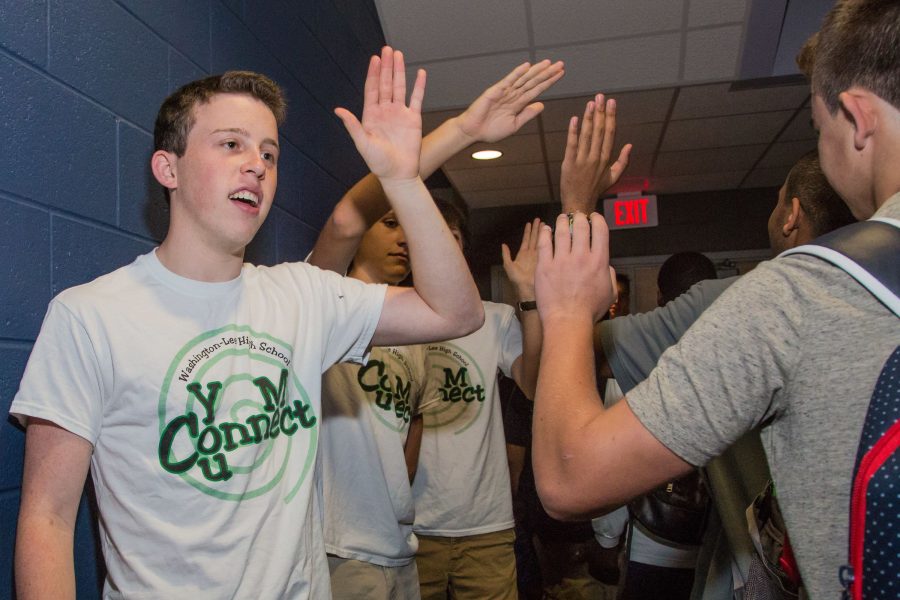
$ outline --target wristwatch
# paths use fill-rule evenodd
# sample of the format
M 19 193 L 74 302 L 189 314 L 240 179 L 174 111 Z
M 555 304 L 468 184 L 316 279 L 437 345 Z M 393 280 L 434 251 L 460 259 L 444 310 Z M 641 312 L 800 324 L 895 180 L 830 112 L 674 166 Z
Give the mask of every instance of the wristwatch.
M 537 305 L 535 300 L 530 300 L 528 301 L 521 301 L 517 302 L 517 307 L 520 312 L 523 312 L 537 309 Z

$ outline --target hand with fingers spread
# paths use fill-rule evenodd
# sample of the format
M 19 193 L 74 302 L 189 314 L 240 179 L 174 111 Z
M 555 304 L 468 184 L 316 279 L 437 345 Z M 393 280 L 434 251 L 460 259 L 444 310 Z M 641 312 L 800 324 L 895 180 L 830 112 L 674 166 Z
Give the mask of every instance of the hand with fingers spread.
M 560 191 L 563 212 L 581 211 L 587 214 L 594 210 L 599 195 L 616 183 L 627 166 L 632 144 L 627 144 L 622 148 L 616 161 L 610 164 L 615 141 L 616 121 L 616 103 L 614 99 L 606 99 L 599 93 L 595 98 L 587 103 L 579 132 L 578 118 L 573 116 L 570 120 L 564 159 L 561 170 Z
M 540 102 L 531 102 L 541 93 L 558 81 L 564 74 L 564 64 L 560 61 L 553 63 L 547 59 L 532 65 L 526 62 L 515 68 L 501 80 L 487 89 L 457 118 L 456 122 L 462 133 L 469 138 L 470 142 L 479 141 L 494 142 L 505 138 L 519 130 L 522 126 L 542 112 L 544 105 Z
M 372 172 L 380 179 L 415 179 L 419 174 L 419 157 L 421 145 L 421 111 L 425 87 L 425 71 L 419 69 L 408 106 L 406 102 L 406 80 L 403 54 L 387 46 L 382 49 L 381 57 L 373 56 L 370 62 L 364 89 L 364 104 L 361 123 L 350 111 L 343 108 L 335 108 L 335 114 L 342 120 L 357 148 Z
M 534 299 L 534 281 L 537 262 L 537 244 L 539 236 L 541 221 L 537 218 L 531 223 L 526 223 L 520 247 L 514 259 L 512 258 L 510 248 L 504 243 L 501 248 L 504 270 L 517 291 L 520 301 L 529 301 Z
M 547 225 L 540 229 L 538 244 L 538 259 L 535 277 L 535 288 L 538 310 L 545 329 L 556 324 L 577 322 L 583 325 L 594 323 L 604 315 L 615 298 L 614 273 L 609 265 L 608 230 L 605 220 L 598 213 L 592 213 L 589 220 L 583 213 L 576 213 L 573 217 L 570 234 L 569 216 L 564 214 L 558 217 L 554 234 Z

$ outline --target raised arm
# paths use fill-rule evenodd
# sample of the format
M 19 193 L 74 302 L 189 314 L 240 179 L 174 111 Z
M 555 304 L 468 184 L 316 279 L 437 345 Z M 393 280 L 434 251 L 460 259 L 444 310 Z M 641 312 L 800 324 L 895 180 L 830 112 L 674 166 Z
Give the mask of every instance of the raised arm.
M 533 434 L 533 462 L 538 493 L 548 513 L 557 518 L 584 518 L 616 506 L 666 480 L 686 472 L 690 467 L 658 441 L 639 421 L 624 401 L 604 410 L 596 387 L 592 333 L 592 325 L 604 314 L 614 297 L 615 288 L 609 267 L 608 230 L 602 217 L 592 213 L 590 221 L 581 213 L 575 215 L 571 239 L 567 218 L 563 214 L 556 222 L 555 244 L 547 227 L 540 232 L 535 290 L 544 336 L 535 402 Z
M 378 178 L 399 221 L 403 224 L 416 288 L 389 288 L 382 313 L 372 341 L 373 345 L 400 345 L 461 337 L 480 327 L 483 322 L 483 308 L 475 285 L 461 252 L 448 227 L 434 204 L 419 174 L 419 160 L 421 141 L 421 109 L 425 86 L 425 72 L 420 69 L 407 107 L 403 54 L 385 46 L 381 56 L 372 58 L 367 76 L 362 122 L 344 108 L 335 109 L 372 172 Z
M 615 141 L 616 127 L 616 100 L 604 98 L 603 94 L 599 94 L 587 103 L 579 132 L 578 118 L 574 116 L 570 119 L 565 154 L 561 170 L 560 191 L 563 213 L 580 212 L 588 214 L 595 210 L 599 195 L 617 182 L 627 166 L 632 144 L 627 144 L 622 148 L 616 161 L 610 164 Z
M 446 121 L 422 140 L 419 173 L 423 181 L 450 158 L 473 143 L 480 141 L 498 141 L 514 133 L 543 110 L 543 104 L 533 100 L 561 78 L 564 72 L 562 63 L 545 60 L 535 64 L 525 63 L 515 68 L 500 81 L 489 87 L 461 114 Z M 309 258 L 309 262 L 321 268 L 344 273 L 353 257 L 365 231 L 391 208 L 377 177 L 371 173 L 354 185 L 338 203 L 324 227 Z
M 49 422 L 31 418 L 26 431 L 26 445 L 21 502 L 16 536 L 15 567 L 17 597 L 21 600 L 50 598 L 75 599 L 75 584 L 73 546 L 76 515 L 88 470 L 92 447 L 86 440 Z
M 502 244 L 502 254 L 504 270 L 515 288 L 518 302 L 530 302 L 535 300 L 534 285 L 534 277 L 537 260 L 537 242 L 541 224 L 540 219 L 534 219 L 533 223 L 526 223 L 521 244 L 514 260 L 508 246 Z M 541 345 L 541 325 L 537 310 L 518 310 L 522 331 L 522 354 L 512 365 L 512 377 L 528 399 L 533 399 L 536 387 Z

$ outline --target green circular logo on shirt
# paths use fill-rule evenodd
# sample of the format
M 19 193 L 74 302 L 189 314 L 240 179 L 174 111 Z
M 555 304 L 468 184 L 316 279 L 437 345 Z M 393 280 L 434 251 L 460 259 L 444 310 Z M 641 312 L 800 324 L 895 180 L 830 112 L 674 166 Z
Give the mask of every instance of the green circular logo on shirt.
M 475 422 L 482 411 L 485 404 L 487 390 L 484 375 L 473 357 L 460 347 L 451 343 L 444 342 L 426 346 L 426 364 L 427 392 L 430 397 L 437 395 L 440 401 L 435 407 L 424 412 L 424 426 L 432 428 L 450 426 L 455 428 L 454 433 L 462 433 Z
M 162 386 L 158 404 L 159 432 L 158 457 L 161 467 L 206 494 L 223 500 L 240 501 L 264 495 L 280 484 L 287 483 L 285 501 L 289 502 L 300 488 L 312 467 L 318 434 L 318 420 L 306 392 L 292 368 L 293 348 L 283 341 L 245 326 L 229 325 L 200 335 L 186 344 L 173 359 Z

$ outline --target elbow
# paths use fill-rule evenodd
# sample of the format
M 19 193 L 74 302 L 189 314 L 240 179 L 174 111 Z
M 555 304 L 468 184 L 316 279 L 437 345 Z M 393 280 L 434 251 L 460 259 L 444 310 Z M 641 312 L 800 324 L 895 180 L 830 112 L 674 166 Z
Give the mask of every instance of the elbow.
M 482 327 L 484 323 L 485 317 L 483 305 L 479 299 L 463 314 L 459 315 L 459 318 L 454 321 L 460 330 L 453 336 L 456 338 L 468 335 L 476 331 Z
M 572 521 L 584 518 L 584 513 L 580 510 L 577 502 L 573 495 L 567 487 L 558 483 L 554 484 L 546 482 L 544 478 L 538 478 L 535 473 L 537 491 L 542 505 L 546 513 L 554 519 L 561 521 Z
M 368 228 L 364 220 L 356 209 L 348 202 L 343 198 L 335 207 L 330 217 L 330 228 L 334 235 L 341 239 L 361 239 Z

